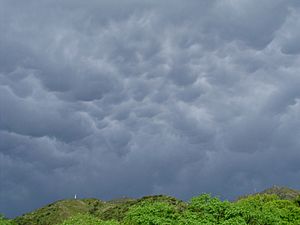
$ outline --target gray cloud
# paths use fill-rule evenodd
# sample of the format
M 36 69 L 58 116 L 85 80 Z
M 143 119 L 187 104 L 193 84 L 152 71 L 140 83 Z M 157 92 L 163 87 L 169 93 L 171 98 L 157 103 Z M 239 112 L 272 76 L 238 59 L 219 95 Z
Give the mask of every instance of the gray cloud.
M 60 198 L 70 198 L 76 193 L 81 197 L 115 198 L 126 195 L 134 197 L 151 194 L 164 193 L 186 199 L 205 191 L 231 199 L 237 195 L 262 189 L 274 184 L 300 188 L 297 181 L 300 177 L 299 156 L 299 88 L 300 78 L 298 30 L 300 13 L 298 1 L 190 1 L 184 4 L 179 1 L 156 2 L 131 0 L 121 2 L 109 1 L 28 1 L 1 0 L 0 5 L 1 12 L 0 63 L 0 211 L 9 216 L 15 216 Z

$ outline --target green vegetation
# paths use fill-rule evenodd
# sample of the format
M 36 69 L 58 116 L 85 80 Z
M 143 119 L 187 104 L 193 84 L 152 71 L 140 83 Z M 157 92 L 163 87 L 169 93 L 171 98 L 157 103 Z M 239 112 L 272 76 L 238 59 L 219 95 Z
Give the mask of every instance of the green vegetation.
M 285 187 L 272 186 L 274 187 L 267 189 L 260 193 L 263 194 L 273 194 L 277 195 L 280 199 L 293 200 L 298 197 L 300 196 L 300 191 L 295 190 Z
M 58 201 L 35 211 L 24 215 L 13 220 L 7 220 L 3 217 L 0 217 L 0 225 L 49 225 L 53 224 L 64 225 L 199 225 L 203 224 L 212 225 L 218 224 L 223 225 L 294 225 L 300 225 L 300 192 L 286 188 L 273 187 L 260 193 L 243 197 L 234 202 L 223 201 L 206 193 L 193 198 L 187 203 L 172 197 L 160 195 L 154 196 L 148 196 L 138 199 L 123 198 L 105 202 L 95 199 L 67 200 Z
M 85 213 L 90 214 L 105 204 L 101 201 L 96 199 L 87 199 L 77 200 L 63 200 L 50 204 L 35 211 L 16 218 L 14 221 L 18 224 L 35 225 L 40 224 L 45 225 L 58 224 L 62 222 L 66 219 L 70 217 L 80 213 L 85 214 Z
M 115 221 L 112 220 L 108 221 L 104 221 L 94 216 L 87 214 L 78 214 L 65 220 L 61 225 L 84 225 L 82 224 L 91 225 L 118 225 L 119 223 Z
M 277 195 L 280 199 L 291 200 L 293 200 L 300 196 L 300 191 L 291 189 L 286 187 L 282 187 L 276 186 L 274 184 L 274 186 L 263 191 L 259 193 L 255 193 L 258 194 L 268 194 L 272 195 L 273 194 Z M 249 196 L 247 195 L 245 196 L 240 196 L 239 199 L 245 198 Z
M 13 225 L 13 222 L 12 221 L 5 218 L 4 217 L 1 213 L 0 215 L 0 225 Z

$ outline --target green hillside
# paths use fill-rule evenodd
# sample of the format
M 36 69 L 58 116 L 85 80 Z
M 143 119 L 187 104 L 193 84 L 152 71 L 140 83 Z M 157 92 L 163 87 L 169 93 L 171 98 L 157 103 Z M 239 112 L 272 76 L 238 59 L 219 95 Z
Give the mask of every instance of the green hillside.
M 11 220 L 6 220 L 0 216 L 0 225 L 50 225 L 54 224 L 65 225 L 95 225 L 99 224 L 114 225 L 134 225 L 143 224 L 147 225 L 204 224 L 250 224 L 254 225 L 265 224 L 273 224 L 300 225 L 300 192 L 289 188 L 275 186 L 258 193 L 241 197 L 235 202 L 222 201 L 207 194 L 203 194 L 193 198 L 188 202 L 184 202 L 173 197 L 161 195 L 152 196 L 148 196 L 138 199 L 125 198 L 117 199 L 105 202 L 97 199 L 83 199 L 61 200 Z
M 103 220 L 108 220 L 113 219 L 119 221 L 123 220 L 124 217 L 129 208 L 135 205 L 141 204 L 144 202 L 164 202 L 168 204 L 173 205 L 179 209 L 186 207 L 186 203 L 177 199 L 173 197 L 161 195 L 157 195 L 155 196 L 148 196 L 138 199 L 125 198 L 117 199 L 105 202 L 100 200 L 94 199 L 81 199 L 63 200 L 55 202 L 32 212 L 16 218 L 14 221 L 16 224 L 25 225 L 35 225 L 39 224 L 43 225 L 58 224 L 62 222 L 66 219 L 79 213 L 84 214 L 89 214 L 94 216 Z
M 258 195 L 267 194 L 271 195 L 273 194 L 279 197 L 280 199 L 285 200 L 294 200 L 300 196 L 300 192 L 299 190 L 295 190 L 287 187 L 281 187 L 274 185 L 273 187 L 266 189 L 260 192 L 248 195 L 240 196 L 236 199 L 238 200 L 249 197 L 249 196 L 254 195 Z
M 35 225 L 40 224 L 47 225 L 60 223 L 66 219 L 70 217 L 79 213 L 89 213 L 103 206 L 105 204 L 101 201 L 96 199 L 83 199 L 77 200 L 64 200 L 58 201 L 41 208 L 30 213 L 25 214 L 22 216 L 18 217 L 13 221 L 17 224 Z
M 274 194 L 278 196 L 279 196 L 280 199 L 292 200 L 296 198 L 300 195 L 300 191 L 298 190 L 291 189 L 287 187 L 286 187 L 272 186 L 274 187 L 265 190 L 260 193 L 263 194 Z

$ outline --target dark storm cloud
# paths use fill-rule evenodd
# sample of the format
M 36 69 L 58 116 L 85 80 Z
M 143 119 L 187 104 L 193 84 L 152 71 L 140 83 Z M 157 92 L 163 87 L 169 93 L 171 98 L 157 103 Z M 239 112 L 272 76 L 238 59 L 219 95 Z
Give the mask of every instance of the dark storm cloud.
M 207 1 L 165 1 L 161 2 L 129 0 L 125 1 L 34 1 L 0 0 L 1 19 L 0 24 L 0 167 L 1 174 L 0 211 L 12 217 L 57 199 L 71 197 L 76 193 L 81 197 L 95 197 L 106 199 L 127 195 L 135 197 L 148 194 L 164 193 L 185 199 L 206 191 L 229 198 L 276 184 L 300 188 L 297 182 L 300 177 L 299 156 L 300 113 L 299 71 L 299 40 L 300 10 L 298 1 L 249 1 L 245 0 Z

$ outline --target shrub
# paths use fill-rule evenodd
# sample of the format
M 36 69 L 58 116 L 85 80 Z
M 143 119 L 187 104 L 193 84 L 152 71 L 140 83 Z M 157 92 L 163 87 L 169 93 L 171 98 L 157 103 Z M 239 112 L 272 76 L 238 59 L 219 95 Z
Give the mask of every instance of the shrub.
M 179 215 L 175 207 L 166 203 L 162 202 L 143 202 L 142 204 L 131 207 L 128 212 L 126 216 L 124 221 L 126 225 L 173 225 L 177 224 L 176 222 L 178 221 Z
M 2 214 L 0 214 L 0 225 L 13 225 L 11 221 L 7 219 L 6 220 Z
M 118 225 L 119 223 L 115 221 L 104 221 L 97 218 L 91 215 L 87 214 L 77 214 L 77 215 L 70 218 L 69 218 L 62 223 L 60 224 L 63 225 Z
M 227 210 L 231 207 L 231 203 L 227 201 L 222 201 L 216 197 L 212 197 L 208 194 L 202 194 L 202 195 L 192 198 L 189 206 L 188 209 L 189 210 L 194 213 L 197 213 L 199 217 L 206 221 L 210 221 L 212 223 L 219 224 L 223 222 L 225 218 L 226 210 Z

